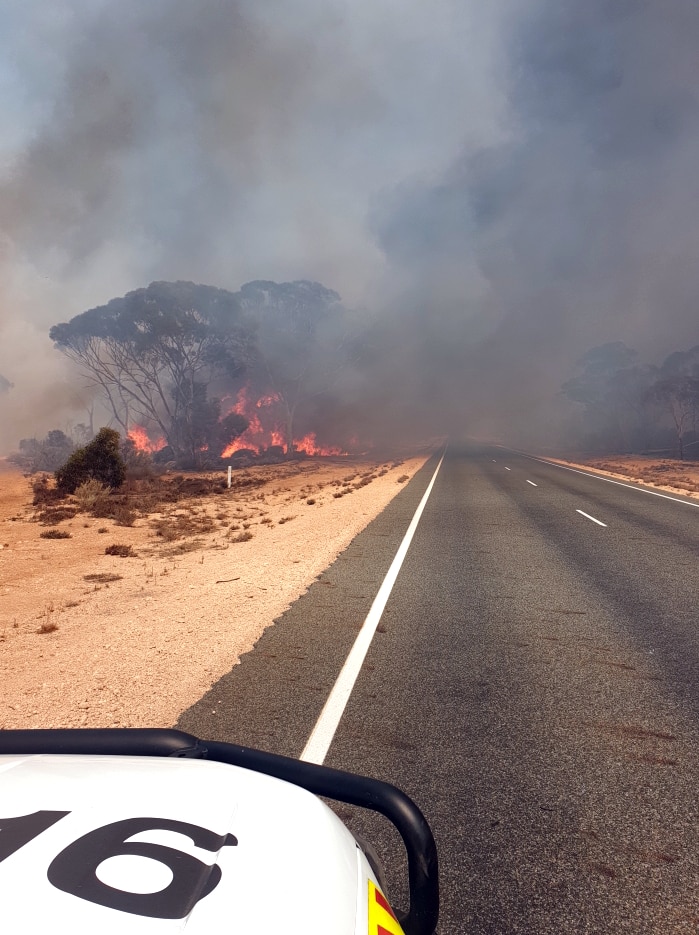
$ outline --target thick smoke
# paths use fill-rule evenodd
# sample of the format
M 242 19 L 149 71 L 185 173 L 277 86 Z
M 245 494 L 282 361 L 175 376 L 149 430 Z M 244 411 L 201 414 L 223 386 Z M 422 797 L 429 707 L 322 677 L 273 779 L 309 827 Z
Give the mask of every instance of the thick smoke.
M 498 0 L 487 5 L 463 0 L 340 0 L 285 2 L 157 0 L 114 3 L 74 0 L 28 3 L 6 3 L 0 53 L 5 140 L 0 144 L 0 372 L 16 385 L 0 397 L 0 449 L 31 433 L 85 417 L 80 411 L 81 386 L 49 344 L 48 326 L 154 280 L 192 280 L 235 290 L 251 279 L 318 279 L 373 319 L 373 367 L 353 389 L 362 414 L 371 411 L 422 434 L 452 428 L 502 434 L 550 421 L 549 403 L 582 352 L 607 340 L 625 340 L 651 360 L 697 342 L 697 226 L 692 194 L 699 147 L 697 99 L 699 10 L 691 0 L 652 5 L 648 0 Z
M 426 346 L 435 369 L 415 367 L 437 398 L 453 401 L 446 411 L 450 422 L 461 412 L 487 430 L 537 429 L 552 417 L 548 402 L 579 356 L 592 345 L 622 339 L 654 361 L 676 348 L 692 346 L 698 338 L 699 227 L 693 193 L 699 153 L 699 57 L 699 8 L 689 0 L 662 5 L 614 0 L 544 0 L 511 19 L 505 31 L 509 110 L 509 138 L 493 146 L 467 147 L 438 180 L 396 190 L 377 211 L 375 223 L 384 249 L 408 280 L 409 288 L 399 296 L 418 359 Z

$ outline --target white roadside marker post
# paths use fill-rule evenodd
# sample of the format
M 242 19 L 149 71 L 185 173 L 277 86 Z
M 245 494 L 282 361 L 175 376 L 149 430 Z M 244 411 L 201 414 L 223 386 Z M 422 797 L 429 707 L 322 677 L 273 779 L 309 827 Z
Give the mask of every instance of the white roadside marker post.
M 227 479 L 227 486 L 229 490 L 231 488 L 232 480 L 232 466 L 228 464 Z

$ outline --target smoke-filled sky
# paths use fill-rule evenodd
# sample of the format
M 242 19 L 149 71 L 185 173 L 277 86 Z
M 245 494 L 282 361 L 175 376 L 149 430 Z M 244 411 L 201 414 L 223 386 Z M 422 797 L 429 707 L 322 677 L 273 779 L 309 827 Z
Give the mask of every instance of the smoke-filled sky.
M 454 418 L 466 429 L 504 433 L 548 417 L 550 399 L 587 348 L 622 339 L 652 361 L 698 342 L 699 154 L 699 7 L 694 0 L 387 0 L 119 0 L 5 0 L 0 17 L 0 370 L 16 387 L 0 397 L 0 444 L 84 418 L 78 386 L 47 338 L 49 326 L 155 280 L 190 280 L 236 290 L 249 279 L 315 279 L 340 292 L 346 304 L 366 308 L 385 325 L 385 365 L 376 392 L 395 396 L 392 413 L 411 412 L 439 431 Z

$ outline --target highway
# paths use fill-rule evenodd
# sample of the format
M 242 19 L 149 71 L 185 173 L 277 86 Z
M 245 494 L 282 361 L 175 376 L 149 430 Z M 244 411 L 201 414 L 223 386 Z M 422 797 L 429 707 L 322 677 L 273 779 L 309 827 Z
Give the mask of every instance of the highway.
M 656 495 L 499 448 L 450 446 L 436 478 L 437 455 L 264 637 L 251 653 L 180 719 L 179 726 L 191 732 L 299 757 L 431 479 L 434 484 L 325 761 L 329 765 L 394 782 L 415 799 L 433 827 L 440 855 L 442 899 L 439 933 L 674 933 L 699 931 L 699 667 L 698 602 L 699 502 Z M 402 904 L 400 847 L 382 819 L 340 809 L 351 828 L 375 842 L 386 864 L 390 898 Z

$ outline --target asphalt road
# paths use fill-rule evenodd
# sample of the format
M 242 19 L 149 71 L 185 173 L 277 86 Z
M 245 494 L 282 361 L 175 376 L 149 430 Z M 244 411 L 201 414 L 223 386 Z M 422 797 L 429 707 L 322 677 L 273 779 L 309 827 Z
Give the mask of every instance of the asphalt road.
M 440 854 L 442 898 L 440 933 L 699 933 L 699 638 L 697 631 L 699 507 L 559 468 L 513 451 L 450 447 L 325 763 L 394 782 L 414 798 L 432 824 Z M 299 756 L 437 464 L 434 458 L 309 591 L 261 639 L 254 650 L 181 719 L 179 726 L 194 733 Z M 402 905 L 400 847 L 384 820 L 345 809 L 340 812 L 351 827 L 376 843 L 387 869 L 390 897 Z

